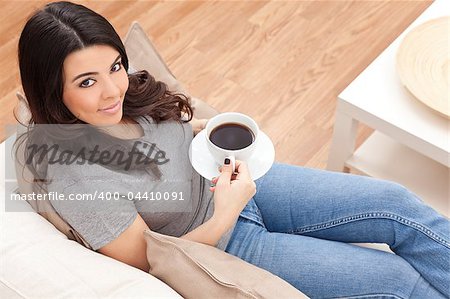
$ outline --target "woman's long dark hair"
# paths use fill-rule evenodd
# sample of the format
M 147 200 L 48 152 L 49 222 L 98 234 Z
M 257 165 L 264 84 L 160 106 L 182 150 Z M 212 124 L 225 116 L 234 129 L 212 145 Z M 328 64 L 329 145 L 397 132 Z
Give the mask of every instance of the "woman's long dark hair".
M 24 27 L 19 40 L 18 53 L 21 80 L 31 113 L 28 130 L 28 145 L 34 141 L 31 133 L 33 125 L 48 124 L 86 124 L 81 120 L 75 117 L 63 103 L 63 63 L 67 56 L 73 52 L 94 45 L 109 45 L 120 53 L 122 63 L 127 73 L 129 66 L 128 58 L 122 41 L 110 23 L 102 16 L 84 6 L 68 2 L 55 2 L 48 4 L 33 14 Z M 174 120 L 180 123 L 190 121 L 193 114 L 189 99 L 185 95 L 170 92 L 165 83 L 156 80 L 147 71 L 143 70 L 129 75 L 129 85 L 123 104 L 123 119 L 134 119 L 141 116 L 149 116 L 157 123 L 167 120 Z M 106 134 L 99 134 L 103 144 L 118 144 L 123 146 L 128 141 L 118 139 Z M 85 134 L 74 130 L 71 134 L 71 140 L 82 138 Z M 34 174 L 42 174 L 42 170 L 37 170 L 38 164 L 27 165 Z M 157 168 L 153 165 L 153 173 L 158 173 Z M 24 159 L 28 159 L 26 149 Z
M 62 71 L 65 58 L 72 52 L 91 46 L 100 44 L 111 46 L 119 52 L 124 68 L 128 71 L 128 58 L 122 41 L 110 23 L 102 16 L 84 6 L 68 2 L 54 2 L 46 5 L 28 20 L 22 32 L 19 42 L 19 58 L 20 74 L 23 88 L 28 101 L 32 116 L 31 121 L 36 124 L 56 124 L 83 123 L 70 112 L 62 101 L 63 85 Z M 182 112 L 187 112 L 189 121 L 193 115 L 188 99 L 183 95 L 170 93 L 163 82 L 156 81 L 146 70 L 129 75 L 130 84 L 123 105 L 123 114 L 125 118 L 134 118 L 140 116 L 150 116 L 157 122 L 170 119 L 175 120 L 180 120 Z

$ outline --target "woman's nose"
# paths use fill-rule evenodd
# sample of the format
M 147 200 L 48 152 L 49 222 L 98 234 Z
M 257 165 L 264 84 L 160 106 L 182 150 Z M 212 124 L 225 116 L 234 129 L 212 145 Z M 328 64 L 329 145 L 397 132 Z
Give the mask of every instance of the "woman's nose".
M 102 93 L 103 99 L 109 99 L 113 98 L 115 99 L 120 97 L 121 91 L 118 84 L 115 82 L 113 78 L 108 78 L 104 80 L 104 84 Z

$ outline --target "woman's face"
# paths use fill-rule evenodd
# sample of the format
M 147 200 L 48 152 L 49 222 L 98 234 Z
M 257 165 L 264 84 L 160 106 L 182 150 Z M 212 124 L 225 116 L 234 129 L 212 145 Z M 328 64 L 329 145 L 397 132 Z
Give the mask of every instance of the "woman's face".
M 63 66 L 63 101 L 67 108 L 79 119 L 87 123 L 94 125 L 111 125 L 118 124 L 122 118 L 122 105 L 129 83 L 127 74 L 121 62 L 121 57 L 118 51 L 111 47 L 106 45 L 95 45 L 73 52 L 66 57 Z

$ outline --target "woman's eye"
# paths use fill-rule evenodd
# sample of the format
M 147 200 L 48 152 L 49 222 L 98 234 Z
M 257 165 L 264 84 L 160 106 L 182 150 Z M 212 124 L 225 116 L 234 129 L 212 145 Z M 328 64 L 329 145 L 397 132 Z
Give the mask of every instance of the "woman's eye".
M 87 88 L 85 87 L 89 87 L 93 85 L 95 81 L 92 79 L 89 79 L 82 81 L 80 85 L 80 87 Z
M 117 62 L 116 65 L 115 63 L 112 69 L 113 72 L 116 72 L 120 70 L 121 68 L 121 62 Z

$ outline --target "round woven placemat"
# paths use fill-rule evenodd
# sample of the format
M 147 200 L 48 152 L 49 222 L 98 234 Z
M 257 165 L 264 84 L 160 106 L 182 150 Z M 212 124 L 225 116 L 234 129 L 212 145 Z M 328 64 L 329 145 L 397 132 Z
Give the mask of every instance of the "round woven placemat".
M 445 16 L 428 21 L 414 28 L 406 35 L 399 48 L 397 55 L 397 69 L 400 79 L 406 88 L 419 100 L 429 107 L 450 119 L 449 71 L 450 63 L 450 46 L 449 41 L 450 17 Z

